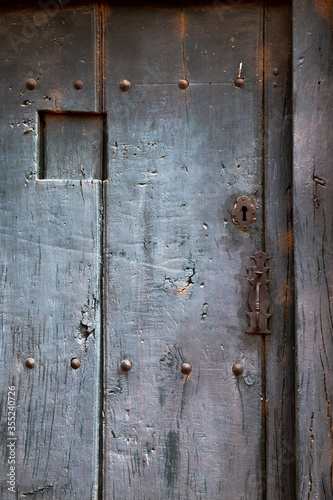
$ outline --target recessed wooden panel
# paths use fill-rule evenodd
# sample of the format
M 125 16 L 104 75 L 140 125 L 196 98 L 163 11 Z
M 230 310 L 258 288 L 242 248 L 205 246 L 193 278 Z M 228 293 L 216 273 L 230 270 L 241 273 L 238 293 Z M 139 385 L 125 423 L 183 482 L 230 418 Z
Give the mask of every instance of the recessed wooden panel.
M 40 113 L 40 155 L 39 178 L 44 179 L 102 179 L 103 153 L 103 126 L 104 120 L 102 114 L 74 113 L 61 114 L 57 113 Z

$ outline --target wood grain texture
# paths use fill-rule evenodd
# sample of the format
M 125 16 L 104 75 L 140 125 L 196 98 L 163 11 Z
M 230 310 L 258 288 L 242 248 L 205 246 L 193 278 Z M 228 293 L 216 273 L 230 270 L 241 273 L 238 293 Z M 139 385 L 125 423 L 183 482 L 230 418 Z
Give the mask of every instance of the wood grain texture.
M 260 217 L 249 234 L 242 233 L 232 222 L 231 213 L 237 197 L 244 192 L 259 206 L 261 190 L 261 86 L 251 86 L 241 91 L 231 83 L 211 85 L 208 78 L 184 92 L 178 88 L 177 81 L 183 66 L 181 30 L 168 39 L 168 52 L 178 73 L 168 78 L 157 70 L 151 81 L 133 85 L 127 93 L 122 93 L 116 85 L 107 87 L 109 146 L 109 180 L 105 182 L 105 356 L 104 495 L 114 499 L 221 498 L 258 499 L 261 494 L 261 394 L 261 338 L 246 335 L 248 286 L 246 279 L 251 263 L 250 257 L 260 246 Z M 187 19 L 195 17 L 195 9 L 184 7 L 183 15 L 186 66 L 197 56 L 194 42 L 187 42 Z M 114 46 L 115 23 L 119 17 L 117 8 L 112 8 L 107 20 L 106 61 Z M 202 4 L 207 20 L 211 19 L 198 35 L 201 46 L 216 21 L 216 12 L 212 5 Z M 253 62 L 261 51 L 256 35 L 261 15 L 259 7 L 252 15 L 258 22 L 247 27 L 253 31 L 255 42 L 250 50 Z M 168 23 L 181 29 L 181 9 L 170 9 L 167 15 Z M 131 67 L 131 41 L 119 49 L 118 57 Z M 150 67 L 150 51 L 141 54 L 140 72 L 146 76 Z M 145 22 L 150 26 L 156 18 L 155 9 L 145 7 Z M 237 379 L 231 369 L 234 362 L 243 362 L 244 374 Z M 189 362 L 194 369 L 188 378 L 180 373 L 181 362 Z M 124 357 L 133 362 L 132 371 L 121 373 L 120 365 Z M 110 64 L 106 75 L 116 81 L 124 77 Z M 164 34 L 156 23 L 157 47 Z M 214 66 L 213 42 L 206 46 Z M 131 34 L 122 15 L 122 31 Z M 233 56 L 231 48 L 225 55 L 226 65 Z M 225 36 L 223 29 L 218 29 L 222 41 Z
M 264 106 L 265 140 L 265 237 L 266 253 L 272 258 L 269 262 L 271 282 L 269 286 L 271 300 L 269 328 L 272 333 L 266 339 L 266 420 L 266 450 L 267 454 L 266 473 L 266 491 L 267 499 L 294 499 L 296 495 L 295 470 L 296 459 L 294 443 L 295 400 L 294 349 L 293 252 L 292 214 L 292 124 L 291 41 L 292 18 L 290 2 L 270 0 L 266 2 L 265 19 L 264 79 L 265 83 Z
M 333 155 L 332 132 L 333 119 L 332 110 L 332 30 L 333 20 L 332 2 L 317 1 L 313 2 L 295 0 L 294 5 L 294 27 L 293 31 L 294 49 L 294 195 L 296 292 L 297 398 L 296 428 L 297 432 L 297 499 L 327 499 L 333 497 L 332 456 L 332 409 L 333 387 L 332 371 L 333 353 L 332 330 L 332 297 L 333 293 L 332 240 L 333 206 L 332 190 L 333 176 L 331 163 Z
M 2 251 L 1 358 L 0 367 L 1 389 L 1 499 L 24 498 L 53 499 L 96 498 L 97 491 L 99 400 L 100 286 L 100 219 L 101 181 L 36 180 L 38 153 L 38 110 L 95 111 L 94 9 L 85 7 L 56 9 L 51 14 L 39 7 L 31 7 L 24 10 L 2 11 L 1 36 L 2 63 L 1 76 L 1 235 Z M 6 482 L 8 470 L 6 445 L 7 431 L 7 386 L 16 386 L 16 495 L 8 491 Z M 36 91 L 28 91 L 24 84 L 28 77 L 37 78 L 38 84 Z M 79 94 L 73 87 L 72 81 L 80 76 L 86 85 Z M 70 364 L 73 357 L 80 358 L 81 368 L 75 371 Z M 24 365 L 28 357 L 35 358 L 35 368 L 30 370 Z M 13 46 L 14 35 L 23 37 L 24 32 L 26 36 L 19 46 Z M 65 150 L 71 137 L 62 140 Z M 84 45 L 80 37 L 83 30 L 85 38 Z

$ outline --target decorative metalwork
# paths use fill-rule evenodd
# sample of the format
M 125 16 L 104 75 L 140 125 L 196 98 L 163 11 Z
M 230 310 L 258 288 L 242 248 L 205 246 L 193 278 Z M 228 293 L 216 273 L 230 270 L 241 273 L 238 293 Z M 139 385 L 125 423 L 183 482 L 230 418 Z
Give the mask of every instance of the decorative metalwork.
M 232 212 L 233 221 L 242 231 L 246 232 L 250 230 L 251 225 L 256 219 L 256 210 L 249 197 L 244 196 L 240 196 L 237 200 Z
M 253 277 L 249 282 L 252 286 L 252 290 L 249 297 L 249 304 L 252 312 L 248 313 L 250 319 L 250 328 L 246 329 L 246 333 L 253 334 L 268 334 L 272 333 L 267 328 L 267 321 L 271 314 L 267 313 L 270 305 L 270 299 L 267 287 L 269 280 L 265 279 L 269 268 L 264 265 L 269 258 L 261 249 L 253 257 L 256 266 L 252 267 L 253 273 Z

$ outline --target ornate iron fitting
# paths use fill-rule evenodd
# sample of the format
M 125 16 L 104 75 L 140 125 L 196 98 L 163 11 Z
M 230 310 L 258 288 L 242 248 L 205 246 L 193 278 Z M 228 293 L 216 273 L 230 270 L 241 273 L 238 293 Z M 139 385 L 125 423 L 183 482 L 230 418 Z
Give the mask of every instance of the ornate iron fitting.
M 244 196 L 240 196 L 237 200 L 232 212 L 233 222 L 238 226 L 241 231 L 246 232 L 250 230 L 251 225 L 256 219 L 256 210 L 249 197 Z
M 252 290 L 249 297 L 249 304 L 252 312 L 248 313 L 250 319 L 250 328 L 246 329 L 246 333 L 253 334 L 268 334 L 272 333 L 267 328 L 267 321 L 271 314 L 267 313 L 270 305 L 270 299 L 267 287 L 270 281 L 266 279 L 266 275 L 269 269 L 269 268 L 264 265 L 269 258 L 261 249 L 252 257 L 254 260 L 256 265 L 252 267 L 253 273 L 253 278 L 248 282 L 252 285 Z

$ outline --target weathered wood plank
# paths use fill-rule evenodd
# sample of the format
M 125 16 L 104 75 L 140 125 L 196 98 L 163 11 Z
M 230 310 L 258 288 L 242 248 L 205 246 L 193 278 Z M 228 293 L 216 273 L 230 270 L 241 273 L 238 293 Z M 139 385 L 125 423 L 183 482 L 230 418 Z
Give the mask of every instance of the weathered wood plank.
M 333 359 L 332 324 L 333 270 L 332 262 L 333 186 L 332 158 L 333 154 L 332 131 L 333 120 L 332 109 L 332 36 L 333 14 L 331 2 L 317 1 L 293 1 L 294 24 L 293 34 L 294 46 L 293 60 L 294 88 L 294 210 L 295 232 L 296 336 L 297 360 L 297 408 L 296 421 L 297 443 L 297 499 L 316 499 L 333 498 L 332 458 L 332 415 L 333 381 L 331 372 Z
M 246 335 L 249 286 L 246 279 L 251 263 L 250 257 L 260 246 L 260 222 L 256 223 L 249 234 L 241 233 L 231 221 L 231 211 L 238 195 L 246 193 L 260 207 L 261 153 L 261 86 L 236 89 L 233 84 L 210 85 L 208 78 L 184 92 L 177 87 L 178 73 L 170 76 L 156 71 L 151 81 L 132 85 L 128 93 L 122 93 L 116 85 L 107 88 L 109 147 L 109 181 L 105 182 L 106 195 L 105 250 L 105 395 L 104 492 L 111 498 L 145 499 L 188 498 L 257 499 L 261 494 L 261 338 Z M 183 71 L 181 31 L 167 43 L 177 71 Z M 112 8 L 107 23 L 107 61 L 113 49 L 117 8 Z M 187 13 L 193 18 L 195 10 L 183 10 L 185 33 L 185 60 L 190 66 L 194 48 L 186 42 Z M 150 53 L 142 53 L 138 83 L 142 82 L 150 67 Z M 133 40 L 119 49 L 118 57 L 131 67 L 131 47 Z M 237 379 L 231 371 L 234 362 L 243 362 L 245 374 Z M 106 76 L 118 82 L 125 77 L 113 65 Z M 183 361 L 191 363 L 193 370 L 188 380 L 179 370 Z M 257 24 L 247 24 L 255 36 L 251 52 L 258 53 Z M 134 363 L 131 371 L 123 373 L 119 367 L 125 357 Z M 145 22 L 150 26 L 155 18 L 155 11 L 145 8 Z M 181 30 L 181 10 L 176 9 L 169 12 Z M 208 23 L 198 36 L 202 45 L 212 25 Z M 205 3 L 206 16 L 216 18 L 215 8 Z M 122 30 L 131 36 L 123 14 Z M 231 48 L 225 55 L 227 65 L 233 54 Z M 156 37 L 160 32 L 160 24 L 156 23 Z M 260 7 L 256 15 L 261 18 Z
M 51 11 L 31 5 L 24 10 L 2 11 L 1 34 L 2 67 L 1 74 L 1 185 L 2 299 L 1 322 L 2 326 L 0 371 L 1 387 L 1 498 L 44 498 L 51 499 L 96 498 L 97 492 L 99 401 L 100 283 L 100 215 L 101 181 L 69 181 L 65 180 L 41 181 L 36 179 L 39 154 L 38 110 L 95 111 L 94 8 L 65 6 Z M 7 386 L 16 387 L 15 402 L 16 406 L 15 495 L 7 490 L 8 452 L 6 448 L 7 428 Z M 25 86 L 26 78 L 37 78 L 37 90 L 29 91 Z M 79 77 L 85 82 L 83 89 L 78 91 L 73 88 L 73 80 Z M 72 357 L 80 358 L 81 367 L 75 371 L 71 366 Z M 29 369 L 24 365 L 27 358 L 35 359 L 35 368 Z M 69 135 L 61 142 L 64 149 L 71 140 Z
M 267 410 L 266 447 L 267 453 L 266 476 L 266 491 L 267 499 L 292 499 L 296 497 L 295 469 L 296 459 L 294 443 L 295 400 L 294 351 L 293 255 L 292 220 L 292 128 L 291 101 L 292 96 L 291 69 L 291 39 L 292 19 L 290 2 L 270 0 L 266 2 L 265 24 L 264 76 L 265 84 L 264 118 L 265 128 L 265 237 L 267 255 L 272 257 L 270 264 L 270 276 L 271 316 L 269 329 L 273 333 L 266 339 L 266 386 Z

